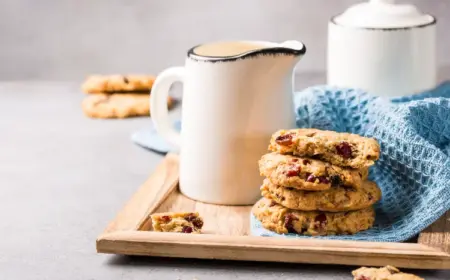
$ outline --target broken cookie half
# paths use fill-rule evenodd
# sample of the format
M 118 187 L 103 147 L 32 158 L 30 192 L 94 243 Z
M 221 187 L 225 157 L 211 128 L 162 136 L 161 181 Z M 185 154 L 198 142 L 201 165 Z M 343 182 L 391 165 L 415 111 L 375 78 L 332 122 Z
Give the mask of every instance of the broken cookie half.
M 153 231 L 162 232 L 192 233 L 200 233 L 203 226 L 203 220 L 198 213 L 194 212 L 167 212 L 165 213 L 156 213 L 151 215 Z

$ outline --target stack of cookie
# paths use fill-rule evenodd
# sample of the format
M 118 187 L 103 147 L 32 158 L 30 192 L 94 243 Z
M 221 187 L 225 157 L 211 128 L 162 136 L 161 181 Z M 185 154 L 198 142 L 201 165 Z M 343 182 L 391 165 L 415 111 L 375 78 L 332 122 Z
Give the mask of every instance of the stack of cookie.
M 282 234 L 291 233 L 310 235 L 323 235 L 352 234 L 368 229 L 373 225 L 375 215 L 372 205 L 381 198 L 381 191 L 375 183 L 367 180 L 368 169 L 379 157 L 380 149 L 376 140 L 359 136 L 359 135 L 312 129 L 279 130 L 272 137 L 269 148 L 272 152 L 263 156 L 259 162 L 259 167 L 261 175 L 266 177 L 261 187 L 262 199 L 254 205 L 252 212 L 265 228 Z
M 95 75 L 87 78 L 82 86 L 82 90 L 90 95 L 85 98 L 82 103 L 83 112 L 88 116 L 94 118 L 123 118 L 139 116 L 149 116 L 150 110 L 149 94 L 154 82 L 155 77 L 150 75 L 111 75 L 109 76 Z M 172 99 L 168 98 L 168 107 L 170 108 L 172 104 Z

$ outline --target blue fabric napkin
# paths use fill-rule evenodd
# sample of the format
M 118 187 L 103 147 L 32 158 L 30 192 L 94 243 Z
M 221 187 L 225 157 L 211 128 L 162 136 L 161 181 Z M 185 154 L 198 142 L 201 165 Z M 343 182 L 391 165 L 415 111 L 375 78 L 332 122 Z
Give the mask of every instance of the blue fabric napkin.
M 169 152 L 176 152 L 177 148 L 172 145 L 159 135 L 151 122 L 150 122 L 149 126 L 141 129 L 132 134 L 131 139 L 133 142 L 142 147 L 156 152 L 158 153 L 165 154 Z M 178 131 L 182 130 L 181 129 L 181 122 L 178 120 L 173 123 L 174 128 Z
M 258 236 L 274 236 L 292 238 L 312 238 L 395 242 L 409 240 L 443 215 L 450 207 L 450 83 L 444 83 L 435 89 L 418 95 L 399 98 L 389 101 L 374 97 L 362 91 L 324 86 L 311 87 L 295 95 L 298 127 L 308 127 L 354 133 L 375 138 L 379 141 L 382 153 L 378 162 L 371 168 L 369 179 L 375 181 L 382 190 L 383 199 L 375 205 L 377 215 L 374 228 L 354 235 L 344 236 L 309 237 L 292 234 L 280 235 L 264 229 L 259 221 L 252 215 L 251 220 L 251 234 Z
M 311 127 L 321 129 L 353 133 L 375 138 L 379 141 L 382 153 L 379 161 L 371 168 L 369 179 L 375 181 L 383 192 L 383 199 L 375 205 L 377 215 L 374 228 L 354 235 L 346 236 L 308 237 L 294 234 L 280 235 L 267 230 L 251 214 L 251 234 L 258 236 L 273 236 L 291 238 L 310 238 L 402 242 L 415 236 L 450 209 L 450 82 L 439 85 L 436 89 L 416 95 L 388 100 L 372 96 L 363 91 L 325 86 L 315 86 L 294 94 L 297 117 L 297 126 L 303 128 Z M 133 141 L 144 147 L 164 153 L 172 149 L 156 133 L 153 129 L 146 128 L 133 135 Z M 173 124 L 180 129 L 180 122 Z

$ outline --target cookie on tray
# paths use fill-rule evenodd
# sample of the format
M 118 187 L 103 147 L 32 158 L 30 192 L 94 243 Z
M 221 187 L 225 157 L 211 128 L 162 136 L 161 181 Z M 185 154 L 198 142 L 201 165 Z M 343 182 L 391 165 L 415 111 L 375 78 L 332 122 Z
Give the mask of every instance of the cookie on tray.
M 347 212 L 338 212 L 334 213 L 328 212 L 308 211 L 292 210 L 278 204 L 271 200 L 266 198 L 262 198 L 252 207 L 252 212 L 255 216 L 262 224 L 264 228 L 280 234 L 293 233 L 315 236 L 332 235 L 341 235 L 354 234 L 361 231 L 366 230 L 373 226 L 375 218 L 375 211 L 370 207 L 359 210 Z
M 380 152 L 380 147 L 376 139 L 363 137 L 355 134 L 344 133 L 340 133 L 332 131 L 326 131 L 315 129 L 293 129 L 291 130 L 280 130 L 273 134 L 269 146 L 269 150 L 283 154 L 291 154 L 308 157 L 315 157 L 339 166 L 355 168 L 360 168 L 372 166 L 379 158 Z
M 359 169 L 342 168 L 323 161 L 309 158 L 290 156 L 292 155 L 284 155 L 276 153 L 270 153 L 262 156 L 259 162 L 259 166 L 260 174 L 268 178 L 274 185 L 287 186 L 302 190 L 320 191 L 329 189 L 333 186 L 340 186 L 342 185 L 357 188 L 361 186 L 363 181 L 367 179 L 368 173 L 368 168 L 366 167 Z
M 158 213 L 151 215 L 153 231 L 164 232 L 190 233 L 200 233 L 203 226 L 203 220 L 198 213 L 186 212 L 168 212 L 166 213 Z
M 334 187 L 328 190 L 322 191 L 305 191 L 280 186 L 273 184 L 267 179 L 265 179 L 261 188 L 261 194 L 265 197 L 272 200 L 281 205 L 287 208 L 305 211 L 319 211 L 336 212 L 357 210 L 366 208 L 372 205 L 381 199 L 381 191 L 374 182 L 369 181 L 365 181 L 359 189 L 355 189 L 346 187 Z
M 144 93 L 149 94 L 155 80 L 155 77 L 151 75 L 93 75 L 88 77 L 85 81 L 82 86 L 82 91 L 86 93 L 108 93 L 131 92 L 140 92 Z
M 150 95 L 134 94 L 126 93 L 128 94 L 97 94 L 88 96 L 83 100 L 82 105 L 83 112 L 89 117 L 94 118 L 125 118 L 139 116 L 150 116 Z M 173 101 L 170 97 L 168 100 L 168 106 L 171 107 Z
M 354 276 L 354 280 L 424 280 L 424 279 L 415 275 L 400 272 L 396 267 L 391 266 L 387 265 L 389 266 L 378 268 L 374 268 L 362 267 L 353 271 L 352 274 Z

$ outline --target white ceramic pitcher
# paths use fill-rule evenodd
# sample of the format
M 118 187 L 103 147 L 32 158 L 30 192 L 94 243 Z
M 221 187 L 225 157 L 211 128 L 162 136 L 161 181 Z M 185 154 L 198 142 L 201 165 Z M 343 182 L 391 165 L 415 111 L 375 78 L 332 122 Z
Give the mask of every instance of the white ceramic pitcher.
M 188 52 L 184 67 L 169 68 L 158 75 L 151 92 L 151 113 L 154 124 L 158 132 L 170 142 L 180 148 L 180 189 L 183 194 L 195 200 L 216 204 L 239 205 L 253 204 L 260 196 L 259 188 L 262 181 L 258 168 L 258 161 L 262 155 L 266 153 L 271 134 L 279 129 L 295 127 L 295 118 L 293 100 L 293 71 L 296 64 L 306 51 L 305 45 L 296 41 L 288 41 L 281 44 L 251 41 L 239 42 L 221 42 L 201 45 L 191 48 Z M 170 85 L 178 81 L 182 81 L 184 86 L 182 112 L 182 125 L 181 136 L 173 129 L 168 118 L 167 98 Z M 208 49 L 208 55 L 202 54 L 202 49 Z

